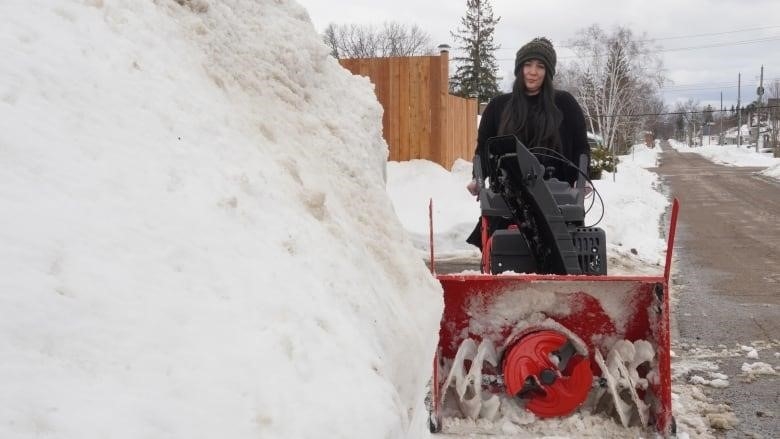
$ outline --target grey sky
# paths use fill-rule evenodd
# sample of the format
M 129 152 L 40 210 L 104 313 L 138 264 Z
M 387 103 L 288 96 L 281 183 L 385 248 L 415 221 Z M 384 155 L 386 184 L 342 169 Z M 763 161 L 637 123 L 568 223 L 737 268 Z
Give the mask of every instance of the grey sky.
M 563 46 L 581 29 L 598 22 L 606 31 L 617 25 L 629 27 L 638 35 L 646 34 L 663 52 L 659 52 L 671 82 L 663 92 L 668 105 L 691 97 L 703 104 L 720 105 L 720 93 L 723 92 L 724 107 L 730 107 L 737 99 L 737 75 L 742 72 L 742 104 L 754 101 L 760 70 L 763 63 L 765 87 L 769 80 L 780 79 L 780 0 L 611 0 L 597 1 L 553 0 L 522 1 L 514 0 L 493 0 L 494 15 L 502 17 L 496 29 L 496 41 L 502 48 L 497 52 L 504 81 L 501 86 L 508 89 L 512 76 L 512 62 L 516 48 L 536 36 L 545 35 L 552 39 L 558 49 L 559 62 L 563 63 L 574 54 Z M 419 25 L 430 34 L 435 44 L 446 43 L 455 46 L 448 31 L 456 29 L 465 10 L 466 0 L 296 0 L 307 9 L 316 29 L 321 32 L 328 23 L 381 23 L 388 20 Z M 705 48 L 694 48 L 701 46 L 720 46 Z

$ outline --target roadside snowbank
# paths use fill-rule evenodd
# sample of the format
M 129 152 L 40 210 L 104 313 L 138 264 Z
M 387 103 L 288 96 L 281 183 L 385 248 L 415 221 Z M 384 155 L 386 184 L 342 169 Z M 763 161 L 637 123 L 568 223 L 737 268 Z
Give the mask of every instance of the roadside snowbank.
M 368 81 L 349 75 L 329 55 L 303 9 L 292 2 L 244 0 L 79 1 L 13 0 L 0 3 L 0 159 L 0 315 L 0 407 L 0 436 L 5 437 L 259 437 L 419 437 L 428 434 L 423 401 L 441 310 L 440 289 L 412 248 L 392 210 L 382 178 L 387 149 L 381 135 L 381 111 Z
M 756 152 L 754 148 L 749 148 L 745 146 L 739 147 L 735 145 L 715 145 L 691 147 L 687 144 L 670 138 L 668 141 L 673 148 L 681 152 L 694 153 L 698 154 L 716 163 L 733 166 L 742 167 L 771 167 L 780 166 L 780 158 L 776 158 L 770 153 L 764 153 Z

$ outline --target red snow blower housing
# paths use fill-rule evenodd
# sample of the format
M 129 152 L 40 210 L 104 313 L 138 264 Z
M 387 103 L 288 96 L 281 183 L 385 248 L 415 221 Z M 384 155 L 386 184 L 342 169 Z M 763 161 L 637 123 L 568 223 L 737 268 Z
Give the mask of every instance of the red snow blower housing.
M 444 308 L 434 369 L 430 425 L 433 432 L 441 431 L 443 418 L 497 419 L 504 404 L 517 405 L 538 419 L 568 416 L 578 411 L 610 417 L 625 427 L 651 428 L 668 437 L 673 431 L 671 389 L 668 279 L 678 206 L 674 200 L 664 276 L 607 276 L 606 238 L 603 229 L 584 226 L 585 205 L 586 157 L 582 157 L 578 166 L 581 176 L 574 187 L 549 176 L 553 174 L 514 135 L 489 139 L 486 158 L 474 157 L 482 219 L 482 274 L 455 274 L 437 275 L 444 289 Z M 481 172 L 482 159 L 487 160 L 487 187 Z

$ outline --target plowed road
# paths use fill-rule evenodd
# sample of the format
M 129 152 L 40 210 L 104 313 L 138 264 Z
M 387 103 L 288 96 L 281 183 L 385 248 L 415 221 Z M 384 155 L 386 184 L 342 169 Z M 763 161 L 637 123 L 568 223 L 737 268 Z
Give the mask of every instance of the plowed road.
M 757 175 L 757 168 L 740 168 L 717 165 L 695 153 L 679 153 L 664 144 L 658 171 L 671 195 L 681 201 L 681 210 L 675 253 L 673 293 L 679 301 L 674 314 L 676 327 L 674 337 L 679 355 L 686 356 L 682 344 L 719 350 L 717 345 L 724 345 L 731 350 L 738 345 L 750 345 L 753 341 L 768 342 L 780 339 L 780 183 Z M 780 381 L 779 377 L 763 376 L 751 383 L 741 377 L 741 364 L 759 361 L 777 366 L 780 360 L 773 354 L 779 350 L 776 346 L 759 352 L 759 359 L 748 359 L 743 356 L 713 359 L 720 362 L 720 371 L 730 377 L 730 385 L 722 389 L 712 389 L 705 392 L 717 403 L 728 403 L 741 421 L 735 428 L 724 433 L 726 437 L 757 437 L 772 438 L 780 436 Z

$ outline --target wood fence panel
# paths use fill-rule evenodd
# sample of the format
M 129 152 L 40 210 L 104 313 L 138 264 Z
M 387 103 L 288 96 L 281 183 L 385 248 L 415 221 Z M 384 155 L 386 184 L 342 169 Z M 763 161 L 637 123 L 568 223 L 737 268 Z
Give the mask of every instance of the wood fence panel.
M 399 144 L 392 146 L 398 149 L 398 161 L 409 161 L 410 153 L 410 119 L 411 121 L 410 104 L 409 75 L 409 65 L 410 63 L 408 58 L 400 59 L 399 72 L 399 107 L 400 113 L 396 116 L 399 121 Z
M 457 117 L 458 113 L 457 108 L 459 104 L 459 99 L 449 94 L 447 101 L 448 122 L 446 135 L 447 141 L 445 146 L 446 152 L 444 160 L 441 164 L 446 167 L 451 164 L 454 158 L 453 148 L 456 141 L 456 131 L 459 124 Z
M 389 160 L 400 161 L 415 159 L 426 159 L 436 162 L 448 169 L 458 157 L 471 161 L 476 140 L 476 124 L 477 104 L 475 100 L 459 98 L 448 94 L 448 54 L 444 51 L 441 56 L 377 58 L 367 59 L 343 59 L 339 61 L 342 66 L 355 74 L 369 77 L 374 86 L 375 93 L 383 108 L 383 134 L 389 148 Z
M 423 140 L 423 133 L 422 129 L 423 123 L 423 97 L 420 92 L 423 87 L 421 74 L 419 58 L 410 58 L 409 78 L 410 106 L 409 110 L 410 114 L 409 160 L 413 159 L 417 159 L 421 157 L 421 143 Z
M 357 73 L 361 76 L 364 76 L 369 77 L 369 66 L 367 60 L 360 60 L 358 63 L 359 73 Z
M 467 103 L 467 113 L 465 117 L 465 121 L 467 128 L 466 142 L 464 148 L 461 152 L 460 157 L 468 161 L 472 161 L 474 152 L 476 146 L 478 131 L 478 125 L 477 120 L 479 103 L 475 98 Z
M 430 68 L 430 64 L 427 57 L 419 57 L 417 60 L 417 67 L 418 77 L 417 86 L 420 103 L 419 114 L 418 119 L 420 123 L 419 130 L 419 152 L 418 159 L 429 159 L 434 156 L 432 155 L 431 134 L 431 108 L 432 106 L 430 94 L 431 82 L 430 78 L 431 74 Z
M 456 97 L 453 97 L 453 120 L 457 122 L 453 128 L 453 142 L 450 146 L 450 150 L 451 154 L 449 158 L 450 163 L 455 160 L 461 151 L 465 129 L 462 116 L 465 108 L 464 99 Z
M 453 144 L 455 136 L 453 128 L 455 119 L 455 111 L 453 107 L 454 103 L 451 95 L 448 95 L 446 101 L 446 106 L 445 110 L 447 114 L 446 118 L 447 122 L 443 135 L 445 140 L 442 146 L 442 156 L 440 164 L 444 166 L 451 161 L 451 149 L 449 146 Z
M 439 163 L 445 162 L 446 142 L 445 138 L 447 117 L 446 110 L 447 106 L 448 70 L 447 59 L 442 57 L 429 57 L 429 68 L 431 73 L 430 78 L 429 98 L 431 102 L 431 121 L 430 144 L 432 149 L 430 159 Z M 443 65 L 445 70 L 441 69 Z
M 383 136 L 388 144 L 390 135 L 390 114 L 388 110 L 390 100 L 389 91 L 390 86 L 389 77 L 389 64 L 384 62 L 378 62 L 381 60 L 375 60 L 372 69 L 372 80 L 375 79 L 376 96 L 383 108 L 382 120 Z
M 399 161 L 400 143 L 400 116 L 401 112 L 400 101 L 400 59 L 395 57 L 389 59 L 387 63 L 388 67 L 388 96 L 385 102 L 383 102 L 384 112 L 384 116 L 383 120 L 387 121 L 384 126 L 385 130 L 385 139 L 388 145 L 389 151 L 389 160 L 395 161 Z

